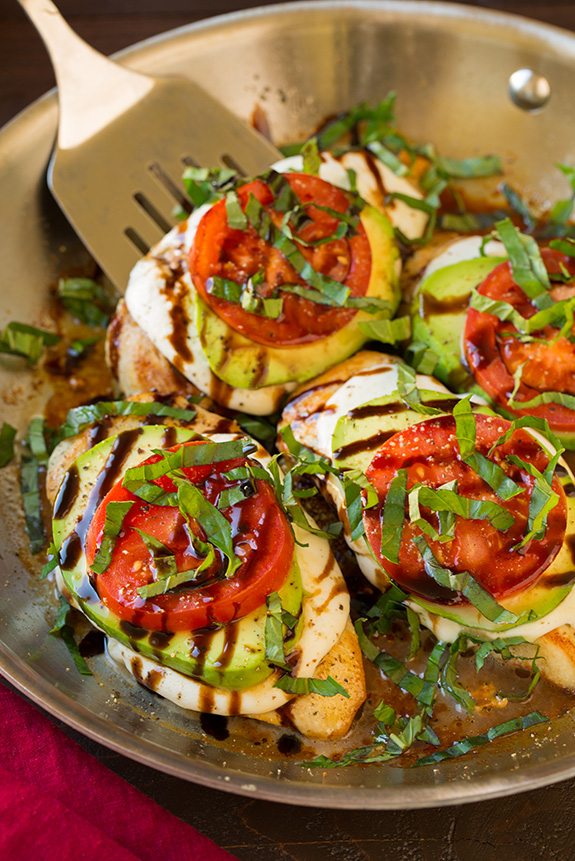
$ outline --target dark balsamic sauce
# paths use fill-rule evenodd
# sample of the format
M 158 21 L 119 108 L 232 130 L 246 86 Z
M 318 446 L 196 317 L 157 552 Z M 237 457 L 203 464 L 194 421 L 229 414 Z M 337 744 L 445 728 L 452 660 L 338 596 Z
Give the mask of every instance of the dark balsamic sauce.
M 228 720 L 225 716 L 214 714 L 200 713 L 200 724 L 203 731 L 209 736 L 218 741 L 224 741 L 229 737 Z
M 119 624 L 120 629 L 132 640 L 138 640 L 142 639 L 147 636 L 149 632 L 145 629 L 131 623 L 126 620 L 121 620 Z
M 63 542 L 59 551 L 59 563 L 61 568 L 65 570 L 72 570 L 78 563 L 82 554 L 82 543 L 79 536 L 76 532 L 72 532 Z
M 149 642 L 152 648 L 160 650 L 165 649 L 173 638 L 174 634 L 166 631 L 155 631 L 149 634 Z
M 53 515 L 54 519 L 60 519 L 66 516 L 71 509 L 77 497 L 79 489 L 79 475 L 76 465 L 73 465 L 65 475 L 61 485 L 55 502 Z
M 285 733 L 277 740 L 277 751 L 283 755 L 295 755 L 300 753 L 302 748 L 302 742 L 297 736 Z
M 91 658 L 104 653 L 105 647 L 105 635 L 100 631 L 95 629 L 88 632 L 79 643 L 79 652 L 83 658 Z
M 334 452 L 334 459 L 343 459 L 367 451 L 372 451 L 378 448 L 388 439 L 397 432 L 393 430 L 391 431 L 380 431 L 366 439 L 362 439 L 344 446 Z

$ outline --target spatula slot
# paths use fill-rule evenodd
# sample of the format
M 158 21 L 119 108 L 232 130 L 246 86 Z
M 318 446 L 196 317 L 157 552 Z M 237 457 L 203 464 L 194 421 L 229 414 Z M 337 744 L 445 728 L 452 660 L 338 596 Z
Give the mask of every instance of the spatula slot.
M 194 157 L 189 156 L 184 156 L 181 160 L 184 165 L 191 167 L 198 168 L 202 166 L 193 158 Z
M 225 166 L 230 168 L 237 172 L 240 176 L 244 177 L 247 176 L 247 173 L 239 164 L 233 157 L 226 153 L 221 156 L 221 161 Z
M 147 254 L 150 249 L 150 247 L 134 229 L 129 227 L 124 230 L 124 234 L 128 239 L 142 255 Z
M 148 167 L 149 171 L 154 177 L 169 193 L 186 213 L 191 213 L 193 208 L 191 203 L 178 186 L 164 170 L 158 162 L 151 162 Z
M 163 233 L 166 233 L 170 231 L 173 225 L 167 220 L 147 197 L 142 192 L 138 192 L 133 195 L 135 201 L 141 208 L 158 226 Z

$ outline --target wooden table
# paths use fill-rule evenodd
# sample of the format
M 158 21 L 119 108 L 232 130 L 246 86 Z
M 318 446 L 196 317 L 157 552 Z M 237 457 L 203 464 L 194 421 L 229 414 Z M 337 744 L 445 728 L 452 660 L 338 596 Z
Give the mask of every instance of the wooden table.
M 518 796 L 464 806 L 420 811 L 392 812 L 331 811 L 289 807 L 230 795 L 183 782 L 147 768 L 106 749 L 63 726 L 65 732 L 113 770 L 243 860 L 262 861 L 269 859 L 364 861 L 388 858 L 398 861 L 476 861 L 568 861 L 575 858 L 575 780 Z M 59 0 L 58 5 L 78 32 L 99 50 L 109 53 L 163 31 L 204 17 L 256 5 L 270 5 L 264 0 L 255 3 L 244 0 Z M 13 0 L 0 0 L 0 126 L 54 84 L 50 63 L 39 46 L 39 39 Z M 476 5 L 512 11 L 575 30 L 575 3 L 570 0 L 526 0 L 522 3 L 505 0 L 501 2 L 480 2 Z

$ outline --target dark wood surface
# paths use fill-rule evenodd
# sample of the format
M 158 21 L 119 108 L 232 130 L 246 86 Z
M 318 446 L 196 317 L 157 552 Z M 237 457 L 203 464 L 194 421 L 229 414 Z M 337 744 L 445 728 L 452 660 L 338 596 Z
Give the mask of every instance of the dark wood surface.
M 352 812 L 297 808 L 232 796 L 186 783 L 142 766 L 106 749 L 63 726 L 63 731 L 115 772 L 245 861 L 263 861 L 267 859 L 307 861 L 334 859 L 341 861 L 376 861 L 386 858 L 402 861 L 567 861 L 575 858 L 575 781 L 565 782 L 536 792 L 472 805 L 420 811 L 390 812 Z M 77 31 L 97 48 L 108 53 L 148 37 L 204 17 L 256 5 L 267 5 L 264 0 L 254 3 L 243 0 L 60 0 L 59 5 Z M 37 36 L 14 0 L 0 0 L 0 126 L 54 84 L 52 72 Z M 477 5 L 521 13 L 575 31 L 575 3 L 570 0 L 526 0 L 522 3 L 507 0 L 503 2 L 482 2 Z

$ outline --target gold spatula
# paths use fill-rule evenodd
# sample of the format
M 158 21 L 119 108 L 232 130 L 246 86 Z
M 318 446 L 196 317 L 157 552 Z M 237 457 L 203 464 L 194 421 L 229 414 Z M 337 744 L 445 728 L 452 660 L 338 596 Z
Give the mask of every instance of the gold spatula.
M 50 0 L 19 0 L 40 34 L 50 54 L 58 84 L 60 112 L 58 138 L 47 177 L 51 191 L 84 244 L 121 292 L 136 260 L 172 226 L 171 213 L 176 203 L 188 208 L 179 180 L 186 165 L 234 167 L 245 176 L 261 173 L 281 156 L 278 150 L 195 83 L 179 77 L 154 78 L 138 73 L 116 64 L 90 47 L 73 32 Z

